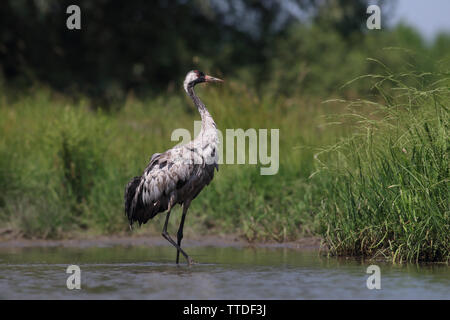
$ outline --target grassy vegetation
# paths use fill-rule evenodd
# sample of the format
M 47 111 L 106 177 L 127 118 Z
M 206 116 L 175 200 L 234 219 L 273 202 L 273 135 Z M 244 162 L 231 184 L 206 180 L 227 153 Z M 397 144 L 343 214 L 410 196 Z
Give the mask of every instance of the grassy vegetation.
M 358 121 L 353 136 L 322 151 L 318 158 L 324 153 L 333 153 L 333 161 L 323 162 L 321 174 L 331 178 L 325 187 L 326 199 L 318 217 L 322 225 L 322 232 L 332 254 L 376 257 L 380 256 L 395 261 L 450 261 L 450 217 L 449 186 L 450 176 L 449 161 L 450 79 L 448 73 L 438 76 L 438 81 L 430 82 L 431 74 L 411 74 L 371 76 L 384 99 L 382 103 L 360 100 L 349 103 L 350 112 L 346 115 Z M 391 88 L 387 90 L 381 89 L 388 81 Z
M 13 102 L 3 101 L 0 108 L 1 160 L 0 182 L 1 192 L 0 218 L 2 226 L 18 231 L 25 237 L 55 238 L 86 230 L 100 234 L 126 232 L 128 228 L 123 212 L 123 193 L 125 184 L 132 176 L 140 174 L 153 152 L 160 152 L 177 144 L 169 139 L 175 128 L 186 128 L 193 133 L 194 120 L 200 120 L 197 112 L 189 99 L 183 95 L 170 97 L 166 95 L 153 100 L 139 101 L 130 96 L 121 111 L 106 113 L 90 108 L 88 101 L 73 102 L 57 96 L 47 90 L 39 89 Z M 280 128 L 280 169 L 278 175 L 261 177 L 258 165 L 222 165 L 212 184 L 192 204 L 187 225 L 188 231 L 206 233 L 236 233 L 250 240 L 262 239 L 282 241 L 313 233 L 315 229 L 315 209 L 320 202 L 320 194 L 307 179 L 314 169 L 313 152 L 314 146 L 335 142 L 336 133 L 345 130 L 337 127 L 333 132 L 322 126 L 323 116 L 341 107 L 334 105 L 322 105 L 319 100 L 305 101 L 284 98 L 258 97 L 249 89 L 230 81 L 228 86 L 199 88 L 198 93 L 209 107 L 220 129 L 233 128 Z M 163 219 L 159 217 L 143 229 L 161 232 Z M 173 219 L 172 228 L 179 222 Z
M 339 72 L 323 66 L 321 57 L 314 60 L 318 51 L 325 55 L 331 51 L 320 48 L 336 48 L 342 41 L 331 35 L 322 42 L 312 42 L 307 47 L 293 34 L 290 39 L 293 50 L 279 49 L 287 55 L 273 60 L 283 72 L 274 74 L 263 95 L 244 85 L 245 72 L 239 80 L 228 79 L 224 86 L 200 87 L 197 91 L 223 132 L 228 128 L 280 128 L 280 165 L 278 175 L 261 177 L 259 165 L 222 165 L 214 180 L 192 204 L 186 224 L 186 234 L 237 234 L 251 241 L 261 240 L 286 241 L 309 235 L 322 236 L 331 254 L 383 257 L 396 261 L 448 261 L 450 256 L 449 181 L 449 116 L 450 88 L 448 60 L 439 59 L 435 66 L 428 68 L 429 59 L 424 58 L 426 51 L 433 57 L 445 50 L 448 38 L 441 37 L 443 50 L 423 50 L 401 65 L 397 48 L 394 55 L 381 54 L 395 68 L 395 72 L 373 61 L 361 68 L 363 57 L 369 55 L 370 41 L 363 46 L 368 52 L 359 49 L 348 54 L 343 46 L 332 54 L 347 61 L 339 65 Z M 113 234 L 130 232 L 123 210 L 123 190 L 130 177 L 141 174 L 152 153 L 164 151 L 177 143 L 169 140 L 174 129 L 185 128 L 193 133 L 194 123 L 200 117 L 190 101 L 181 90 L 141 100 L 130 94 L 122 106 L 108 112 L 102 111 L 87 98 L 75 101 L 42 87 L 16 93 L 0 84 L 0 229 L 6 229 L 28 238 L 62 238 L 80 233 Z M 355 76 L 356 70 L 382 72 L 383 76 L 372 75 L 358 78 L 344 88 L 342 96 L 352 100 L 331 100 L 326 103 L 322 94 Z M 164 216 L 159 216 L 137 232 L 161 232 Z M 296 52 L 301 52 L 309 64 L 304 64 L 294 57 Z M 172 218 L 170 230 L 176 230 L 180 214 Z M 291 83 L 290 87 L 276 87 L 277 83 Z M 407 39 L 398 35 L 401 30 L 388 36 Z M 435 74 L 423 73 L 425 69 L 435 70 Z M 304 77 L 295 77 L 305 70 Z M 371 100 L 359 99 L 369 95 Z

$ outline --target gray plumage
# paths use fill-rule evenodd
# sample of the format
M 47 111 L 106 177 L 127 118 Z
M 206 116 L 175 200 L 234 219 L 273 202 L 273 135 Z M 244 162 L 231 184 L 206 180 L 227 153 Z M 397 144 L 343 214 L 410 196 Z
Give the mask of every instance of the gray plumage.
M 133 178 L 128 184 L 126 190 L 126 212 L 131 226 L 136 221 L 140 224 L 145 223 L 159 213 L 171 208 L 177 203 L 181 205 L 187 200 L 192 201 L 204 187 L 210 183 L 214 175 L 214 168 L 219 168 L 215 162 L 213 165 L 207 163 L 195 148 L 190 148 L 186 146 L 171 149 L 161 154 L 154 154 L 151 159 L 142 176 Z
M 127 185 L 125 191 L 125 211 L 131 227 L 135 223 L 144 224 L 161 212 L 168 211 L 166 221 L 162 235 L 177 248 L 177 264 L 179 252 L 183 253 L 190 264 L 192 260 L 180 248 L 185 215 L 192 200 L 196 198 L 203 188 L 209 184 L 214 176 L 214 169 L 218 169 L 218 147 L 219 139 L 215 123 L 205 106 L 195 94 L 194 87 L 197 83 L 219 81 L 221 80 L 205 75 L 201 72 L 195 70 L 188 73 L 184 82 L 184 88 L 197 107 L 202 119 L 202 127 L 199 134 L 194 140 L 183 146 L 177 146 L 162 153 L 153 154 L 148 165 L 141 176 L 133 178 Z M 171 210 L 176 204 L 183 205 L 183 212 L 182 221 L 177 235 L 178 239 L 177 246 L 166 232 L 168 218 Z

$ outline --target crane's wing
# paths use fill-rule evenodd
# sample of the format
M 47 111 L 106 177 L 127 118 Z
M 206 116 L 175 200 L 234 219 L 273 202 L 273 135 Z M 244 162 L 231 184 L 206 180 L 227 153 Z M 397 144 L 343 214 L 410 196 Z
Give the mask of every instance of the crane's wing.
M 181 199 L 176 199 L 176 191 L 179 190 L 203 172 L 199 169 L 206 167 L 204 161 L 200 154 L 194 149 L 187 145 L 181 147 L 177 147 L 160 154 L 154 154 L 151 158 L 150 162 L 141 177 L 135 177 L 128 183 L 125 194 L 125 209 L 131 226 L 134 221 L 137 221 L 141 224 L 146 222 L 160 212 L 167 210 L 169 206 L 172 206 Z M 207 179 L 206 184 L 212 179 L 213 171 L 209 173 L 211 179 Z M 198 194 L 193 194 L 193 198 Z

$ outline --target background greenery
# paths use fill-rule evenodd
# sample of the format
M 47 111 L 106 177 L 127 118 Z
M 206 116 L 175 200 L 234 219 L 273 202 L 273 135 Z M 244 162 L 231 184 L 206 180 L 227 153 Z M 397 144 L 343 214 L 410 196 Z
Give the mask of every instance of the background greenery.
M 280 128 L 280 170 L 276 176 L 261 176 L 257 165 L 222 165 L 212 184 L 193 202 L 186 227 L 190 234 L 236 234 L 250 240 L 288 241 L 305 236 L 321 236 L 333 254 L 385 257 L 397 261 L 448 261 L 450 254 L 448 131 L 450 34 L 441 34 L 432 42 L 426 42 L 413 28 L 403 25 L 370 32 L 365 27 L 367 2 L 327 1 L 292 1 L 308 17 L 299 20 L 278 1 L 158 1 L 154 2 L 78 1 L 82 11 L 82 31 L 68 31 L 65 27 L 67 1 L 3 1 L 0 8 L 0 225 L 3 231 L 26 237 L 57 238 L 87 234 L 113 234 L 129 232 L 123 209 L 123 187 L 132 176 L 140 174 L 152 154 L 172 147 L 171 132 L 178 127 L 193 130 L 193 123 L 199 116 L 180 86 L 186 72 L 194 67 L 227 80 L 223 86 L 206 86 L 196 89 L 221 128 Z M 160 232 L 163 220 L 159 216 L 138 232 Z M 173 219 L 171 227 L 175 231 L 177 219 Z

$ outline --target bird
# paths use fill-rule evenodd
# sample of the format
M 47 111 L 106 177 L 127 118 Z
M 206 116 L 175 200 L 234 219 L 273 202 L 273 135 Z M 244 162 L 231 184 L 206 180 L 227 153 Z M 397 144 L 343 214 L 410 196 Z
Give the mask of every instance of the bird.
M 188 265 L 192 265 L 194 262 L 181 247 L 181 242 L 183 238 L 183 230 L 187 212 L 192 201 L 212 180 L 214 176 L 214 170 L 219 170 L 218 163 L 218 153 L 219 137 L 216 124 L 205 105 L 195 93 L 194 88 L 198 83 L 223 82 L 223 80 L 207 75 L 198 70 L 193 70 L 187 73 L 183 85 L 184 89 L 193 102 L 201 116 L 201 129 L 197 137 L 184 145 L 178 145 L 162 153 L 156 153 L 152 155 L 149 162 L 142 175 L 132 178 L 126 186 L 124 195 L 125 211 L 131 230 L 134 222 L 138 222 L 140 227 L 159 213 L 166 212 L 165 222 L 161 235 L 177 249 L 176 262 L 178 266 L 180 252 L 185 258 Z M 180 204 L 182 208 L 182 215 L 177 234 L 177 243 L 173 240 L 167 231 L 168 223 L 171 211 L 176 204 Z

